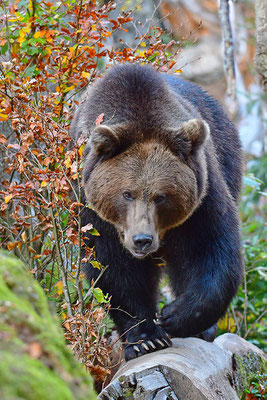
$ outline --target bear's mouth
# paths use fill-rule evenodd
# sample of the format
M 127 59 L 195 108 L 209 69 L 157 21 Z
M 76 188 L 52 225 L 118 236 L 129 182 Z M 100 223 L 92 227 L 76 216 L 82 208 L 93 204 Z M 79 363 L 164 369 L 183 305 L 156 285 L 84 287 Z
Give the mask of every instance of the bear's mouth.
M 148 256 L 149 255 L 150 255 L 156 251 L 158 250 L 154 248 L 150 248 L 150 249 L 146 251 L 142 251 L 135 249 L 131 248 L 133 249 L 128 249 L 128 250 L 135 258 L 142 259 Z
M 131 254 L 133 256 L 136 258 L 140 259 L 145 258 L 149 253 L 150 255 L 151 251 L 146 251 L 148 252 L 138 250 L 136 249 L 130 248 L 126 245 L 125 240 L 125 235 L 123 231 L 119 231 L 118 229 L 119 236 L 122 243 L 125 247 Z
M 134 257 L 138 258 L 142 258 L 146 257 L 149 253 L 150 252 L 142 252 L 134 250 L 131 251 L 134 256 Z

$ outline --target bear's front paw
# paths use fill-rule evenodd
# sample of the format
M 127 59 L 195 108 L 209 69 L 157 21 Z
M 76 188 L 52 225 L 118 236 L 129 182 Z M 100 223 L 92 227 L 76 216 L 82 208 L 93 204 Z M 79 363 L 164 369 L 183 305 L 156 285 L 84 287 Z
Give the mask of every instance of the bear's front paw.
M 190 337 L 188 336 L 198 337 L 206 341 L 212 342 L 215 338 L 217 329 L 217 323 L 210 327 L 209 326 L 210 321 L 204 318 L 203 314 L 200 309 L 196 309 L 193 313 L 183 305 L 179 299 L 167 305 L 162 309 L 161 315 L 157 316 L 156 324 L 161 327 L 172 337 Z
M 184 336 L 182 333 L 183 330 L 181 326 L 181 313 L 180 302 L 178 301 L 173 301 L 173 302 L 163 307 L 162 312 L 161 310 L 161 315 L 157 316 L 158 320 L 157 318 L 156 324 L 160 326 L 170 335 L 174 337 L 179 336 Z
M 153 352 L 159 350 L 172 346 L 172 343 L 168 336 L 162 328 L 156 325 L 152 332 L 146 333 L 147 332 L 139 333 L 134 332 L 130 333 L 130 331 L 127 336 L 127 343 L 125 347 L 125 360 L 128 361 L 135 358 L 147 353 Z

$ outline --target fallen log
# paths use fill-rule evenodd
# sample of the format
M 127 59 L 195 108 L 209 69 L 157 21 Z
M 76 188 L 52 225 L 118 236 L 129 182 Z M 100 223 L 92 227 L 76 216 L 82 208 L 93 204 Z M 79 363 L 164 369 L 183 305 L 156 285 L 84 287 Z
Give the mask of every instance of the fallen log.
M 238 400 L 249 386 L 252 378 L 258 373 L 263 371 L 265 355 L 260 349 L 235 334 L 224 334 L 216 339 L 212 344 L 197 338 L 173 339 L 173 347 L 145 355 L 126 363 L 121 367 L 107 387 L 98 395 L 101 400 L 111 399 L 116 400 L 124 399 L 153 400 Z

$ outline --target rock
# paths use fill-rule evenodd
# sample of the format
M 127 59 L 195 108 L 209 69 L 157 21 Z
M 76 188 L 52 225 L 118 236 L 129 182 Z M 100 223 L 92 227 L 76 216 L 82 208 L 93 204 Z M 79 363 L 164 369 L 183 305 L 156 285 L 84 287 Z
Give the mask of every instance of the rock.
M 209 37 L 205 37 L 200 40 L 193 46 L 184 48 L 182 52 L 177 61 L 179 61 L 179 65 L 184 65 L 182 77 L 186 79 L 194 81 L 202 85 L 213 83 L 219 79 L 224 76 L 223 63 L 223 59 L 222 54 L 220 37 L 216 37 L 213 39 Z
M 63 333 L 60 328 L 57 317 L 50 312 L 46 297 L 42 289 L 29 272 L 19 260 L 0 251 L 0 381 L 0 400 L 7 400 L 55 400 L 92 400 L 96 398 L 91 377 L 86 372 L 66 347 Z
M 221 42 L 221 38 L 217 36 L 212 37 L 208 36 L 203 36 L 192 46 L 185 47 L 177 58 L 177 63 L 173 68 L 173 70 L 177 69 L 177 65 L 183 70 L 181 77 L 185 79 L 190 80 L 200 85 L 207 92 L 218 100 L 223 104 L 225 103 L 225 98 L 226 82 L 224 74 Z
M 250 363 L 251 375 L 262 369 L 264 356 L 263 352 L 248 342 L 236 335 L 230 334 L 225 334 L 216 339 L 212 344 L 197 338 L 173 339 L 173 347 L 142 356 L 123 365 L 116 374 L 110 384 L 100 393 L 99 398 L 103 400 L 110 399 L 114 400 L 119 399 L 160 400 L 168 399 L 183 400 L 238 400 L 241 391 L 249 386 L 249 377 L 244 372 L 244 361 L 249 354 L 249 359 L 255 361 Z

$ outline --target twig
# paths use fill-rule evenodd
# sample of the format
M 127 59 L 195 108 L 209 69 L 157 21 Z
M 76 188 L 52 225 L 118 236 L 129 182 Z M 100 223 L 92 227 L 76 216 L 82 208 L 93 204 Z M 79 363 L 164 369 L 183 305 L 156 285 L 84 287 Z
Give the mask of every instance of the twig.
M 264 310 L 260 315 L 253 323 L 248 330 L 244 336 L 244 339 L 246 339 L 251 331 L 255 325 L 255 324 L 259 322 L 264 315 L 266 314 L 267 310 Z
M 139 322 L 132 326 L 122 334 L 121 334 L 114 344 L 113 345 L 115 345 L 115 343 L 116 343 L 125 335 L 131 330 L 141 324 L 147 320 L 145 319 L 144 319 L 140 321 Z
M 101 270 L 99 275 L 98 276 L 95 280 L 93 284 L 88 291 L 84 298 L 84 302 L 89 296 L 91 296 L 92 293 L 95 286 L 106 270 L 109 266 L 107 265 L 108 266 L 104 266 Z
M 84 300 L 81 288 L 80 276 L 81 270 L 81 249 L 82 245 L 81 232 L 81 213 L 79 208 L 78 215 L 78 256 L 76 268 L 75 277 L 76 287 L 80 303 L 80 313 L 84 312 L 83 311 L 84 304 Z M 78 198 L 78 202 L 81 203 L 81 190 L 79 174 L 79 159 L 78 150 L 76 150 L 77 175 Z
M 61 274 L 62 281 L 63 285 L 63 290 L 64 296 L 67 306 L 68 313 L 70 316 L 74 316 L 73 315 L 70 296 L 67 281 L 67 276 L 62 258 L 61 252 L 60 249 L 58 231 L 56 223 L 53 209 L 53 205 L 51 205 L 50 209 L 50 213 L 52 221 L 53 226 L 53 230 L 55 238 L 56 254 L 57 259 Z M 52 195 L 48 185 L 48 190 L 49 200 L 52 204 Z
M 245 274 L 244 281 L 244 293 L 245 297 L 244 306 L 244 318 L 245 332 L 247 332 L 247 308 L 248 304 L 247 287 L 247 274 Z
M 241 335 L 240 328 L 240 324 L 239 324 L 235 314 L 235 311 L 233 306 L 231 303 L 231 309 L 234 321 L 235 321 L 235 324 L 237 329 L 237 333 L 240 337 Z
M 138 317 L 136 316 L 134 316 L 127 312 L 128 311 L 122 310 L 120 307 L 112 308 L 113 307 L 109 308 L 109 311 L 112 311 L 110 310 L 114 311 L 114 310 L 123 312 L 124 313 L 130 317 L 130 318 L 135 319 Z

